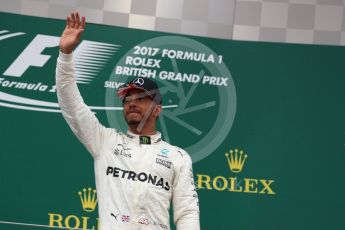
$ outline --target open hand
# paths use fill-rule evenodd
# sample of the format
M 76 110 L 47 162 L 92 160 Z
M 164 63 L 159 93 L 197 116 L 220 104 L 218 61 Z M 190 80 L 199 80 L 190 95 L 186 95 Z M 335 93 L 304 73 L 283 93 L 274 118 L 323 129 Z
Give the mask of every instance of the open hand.
M 85 17 L 80 18 L 79 14 L 80 13 L 76 12 L 75 13 L 71 13 L 71 15 L 67 17 L 67 24 L 61 36 L 59 45 L 62 52 L 67 54 L 72 53 L 73 49 L 76 47 L 80 40 L 80 37 L 85 27 Z

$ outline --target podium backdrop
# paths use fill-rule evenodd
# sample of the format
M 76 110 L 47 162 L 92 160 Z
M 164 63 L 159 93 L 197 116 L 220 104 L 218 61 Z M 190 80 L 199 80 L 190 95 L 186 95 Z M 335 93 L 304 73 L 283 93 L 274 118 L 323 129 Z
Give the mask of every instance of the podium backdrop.
M 345 199 L 345 47 L 283 44 L 234 41 L 187 36 L 91 24 L 87 24 L 81 43 L 75 51 L 76 75 L 79 88 L 86 102 L 104 125 L 125 132 L 126 126 L 122 117 L 121 104 L 115 95 L 116 88 L 132 76 L 154 78 L 161 87 L 164 109 L 158 123 L 165 140 L 186 149 L 193 158 L 194 175 L 200 201 L 201 227 L 208 230 L 219 229 L 264 229 L 268 230 L 285 229 L 345 229 L 344 211 Z M 55 87 L 55 69 L 58 52 L 59 37 L 64 27 L 65 21 L 0 13 L 0 115 L 1 120 L 0 139 L 0 229 L 38 229 L 45 226 L 87 229 L 98 229 L 97 205 L 92 157 L 78 141 L 62 118 L 57 102 Z

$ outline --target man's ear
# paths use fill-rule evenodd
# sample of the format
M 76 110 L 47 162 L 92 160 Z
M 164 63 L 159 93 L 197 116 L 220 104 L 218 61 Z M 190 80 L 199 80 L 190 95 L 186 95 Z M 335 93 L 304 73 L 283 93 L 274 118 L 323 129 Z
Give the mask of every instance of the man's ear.
M 158 118 L 160 114 L 162 111 L 162 106 L 157 104 L 157 106 L 156 104 L 153 112 L 154 117 L 157 118 Z

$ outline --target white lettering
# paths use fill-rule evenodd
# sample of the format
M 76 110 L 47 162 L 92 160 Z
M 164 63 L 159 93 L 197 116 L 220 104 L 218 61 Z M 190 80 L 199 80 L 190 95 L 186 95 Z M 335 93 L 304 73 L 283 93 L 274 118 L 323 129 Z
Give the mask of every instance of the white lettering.
M 156 70 L 153 70 L 144 68 L 130 67 L 116 66 L 115 70 L 115 74 L 118 75 L 128 76 L 137 77 L 154 78 L 156 77 Z
M 228 78 L 223 77 L 209 76 L 205 76 L 207 75 L 203 76 L 203 78 L 202 83 L 205 84 L 220 86 L 227 86 L 227 84 Z
M 189 51 L 183 51 L 177 50 L 163 49 L 162 52 L 162 58 L 167 57 L 170 59 L 176 59 L 192 61 L 201 62 L 211 63 L 215 63 L 215 58 L 213 54 L 210 54 L 208 55 L 204 53 L 193 52 Z
M 149 58 L 136 57 L 128 56 L 126 58 L 125 64 L 127 65 L 131 65 L 145 67 L 160 68 L 160 64 L 161 60 L 157 59 Z
M 31 66 L 41 67 L 48 61 L 51 56 L 49 55 L 45 55 L 41 54 L 45 48 L 50 47 L 55 47 L 59 45 L 59 37 L 54 36 L 42 35 L 38 34 L 33 40 L 18 57 L 4 73 L 4 75 L 8 76 L 17 77 L 21 77 L 27 69 Z
M 41 82 L 37 83 L 29 83 L 18 82 L 6 80 L 4 78 L 0 78 L 0 86 L 3 87 L 21 89 L 35 91 L 45 91 L 48 89 L 48 85 L 43 85 Z
M 106 81 L 104 85 L 105 88 L 116 88 L 116 89 L 120 87 L 120 86 L 124 84 L 125 83 L 119 82 Z
M 200 76 L 195 74 L 179 73 L 165 71 L 161 71 L 159 74 L 159 78 L 163 80 L 179 81 L 183 82 L 196 83 L 200 81 Z

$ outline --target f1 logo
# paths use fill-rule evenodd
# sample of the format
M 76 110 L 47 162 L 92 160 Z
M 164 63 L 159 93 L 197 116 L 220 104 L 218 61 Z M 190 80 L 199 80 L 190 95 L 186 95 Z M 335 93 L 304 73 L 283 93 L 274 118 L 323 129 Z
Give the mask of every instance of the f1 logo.
M 7 76 L 17 77 L 21 77 L 27 69 L 31 66 L 41 67 L 45 65 L 45 63 L 49 60 L 51 56 L 47 55 L 41 54 L 45 48 L 50 47 L 55 47 L 59 45 L 59 37 L 55 36 L 42 35 L 38 34 L 33 40 L 9 67 L 3 74 Z

